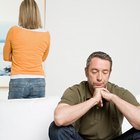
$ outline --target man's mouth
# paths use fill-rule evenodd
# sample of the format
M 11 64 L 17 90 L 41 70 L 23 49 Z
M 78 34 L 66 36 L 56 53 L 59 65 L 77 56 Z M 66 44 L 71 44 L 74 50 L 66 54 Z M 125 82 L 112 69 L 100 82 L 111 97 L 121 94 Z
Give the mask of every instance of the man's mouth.
M 95 84 L 94 87 L 97 88 L 103 88 L 104 86 L 104 84 Z

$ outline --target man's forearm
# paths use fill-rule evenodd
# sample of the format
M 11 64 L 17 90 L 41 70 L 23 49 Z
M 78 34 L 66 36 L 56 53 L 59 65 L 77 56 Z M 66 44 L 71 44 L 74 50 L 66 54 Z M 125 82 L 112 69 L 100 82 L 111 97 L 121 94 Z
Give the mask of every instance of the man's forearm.
M 112 95 L 111 100 L 117 107 L 122 113 L 133 127 L 140 130 L 140 107 L 135 106 L 127 102 L 115 95 Z
M 76 105 L 72 105 L 71 107 L 71 105 L 63 104 L 58 105 L 58 106 L 55 111 L 55 121 L 56 125 L 60 126 L 63 125 L 69 125 L 73 123 L 86 113 L 89 109 L 98 104 L 98 100 L 95 99 L 97 98 L 92 98 L 82 103 Z

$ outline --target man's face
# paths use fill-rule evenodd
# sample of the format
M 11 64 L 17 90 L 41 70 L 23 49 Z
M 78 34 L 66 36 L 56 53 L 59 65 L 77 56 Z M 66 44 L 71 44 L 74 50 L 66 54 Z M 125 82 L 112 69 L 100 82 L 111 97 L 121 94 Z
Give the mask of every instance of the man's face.
M 109 78 L 111 70 L 110 72 L 110 62 L 108 60 L 104 60 L 96 57 L 94 57 L 91 61 L 89 66 L 88 69 L 85 70 L 86 76 L 91 87 L 96 88 L 103 88 L 103 87 L 105 88 Z

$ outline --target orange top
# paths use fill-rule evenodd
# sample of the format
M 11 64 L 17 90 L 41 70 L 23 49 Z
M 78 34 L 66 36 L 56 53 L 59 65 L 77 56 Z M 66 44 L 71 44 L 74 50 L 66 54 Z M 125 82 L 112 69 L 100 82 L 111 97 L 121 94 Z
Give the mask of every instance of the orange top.
M 48 55 L 49 50 L 50 46 L 50 36 L 49 32 L 42 31 L 36 30 L 31 30 L 16 26 L 12 26 L 8 32 L 5 44 L 3 51 L 3 57 L 5 61 L 10 61 L 12 62 L 11 71 L 11 75 L 21 74 L 38 75 L 44 75 L 44 73 L 42 63 L 46 58 Z

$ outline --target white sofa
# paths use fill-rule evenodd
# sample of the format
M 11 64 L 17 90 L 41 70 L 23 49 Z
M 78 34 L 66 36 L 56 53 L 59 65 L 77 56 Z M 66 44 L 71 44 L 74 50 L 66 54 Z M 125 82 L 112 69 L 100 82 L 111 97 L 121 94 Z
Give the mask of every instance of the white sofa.
M 53 112 L 60 98 L 53 96 L 55 97 L 50 97 L 34 99 L 24 99 L 4 100 L 0 100 L 0 140 L 49 140 L 48 135 L 48 128 L 50 124 L 53 120 Z
M 53 120 L 53 117 L 54 109 L 59 101 L 60 97 L 55 96 L 51 96 L 51 97 L 42 98 L 38 99 L 28 99 L 0 100 L 0 140 L 49 140 L 48 133 L 48 128 L 50 124 Z M 124 132 L 130 128 L 131 126 L 125 119 L 123 125 L 122 129 L 123 131 Z M 139 102 L 140 100 L 140 96 L 138 98 Z

